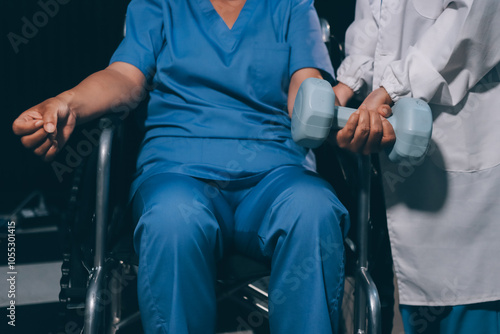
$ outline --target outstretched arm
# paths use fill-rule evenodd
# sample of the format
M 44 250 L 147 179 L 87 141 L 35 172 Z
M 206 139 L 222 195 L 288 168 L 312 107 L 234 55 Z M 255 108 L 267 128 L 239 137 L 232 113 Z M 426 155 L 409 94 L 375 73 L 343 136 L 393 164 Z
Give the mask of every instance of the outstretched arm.
M 115 62 L 105 69 L 91 75 L 75 87 L 43 102 L 23 112 L 14 122 L 12 127 L 15 134 L 20 136 L 22 144 L 47 161 L 51 160 L 67 141 L 73 131 L 76 124 L 85 122 L 98 117 L 109 111 L 137 101 L 138 97 L 143 95 L 146 80 L 142 72 L 134 66 L 123 62 Z

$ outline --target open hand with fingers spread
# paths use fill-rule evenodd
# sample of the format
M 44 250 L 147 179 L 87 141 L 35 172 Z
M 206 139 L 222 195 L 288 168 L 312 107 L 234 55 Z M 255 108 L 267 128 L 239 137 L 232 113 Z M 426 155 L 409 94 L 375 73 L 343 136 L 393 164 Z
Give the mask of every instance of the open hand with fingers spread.
M 70 111 L 68 104 L 59 96 L 49 99 L 23 112 L 13 123 L 12 128 L 15 134 L 21 137 L 21 142 L 25 147 L 30 149 L 44 160 L 49 161 L 53 159 L 58 151 L 66 142 L 75 128 L 76 122 L 76 115 Z
M 356 153 L 368 154 L 378 152 L 385 147 L 394 143 L 396 138 L 394 130 L 392 126 L 386 118 L 392 115 L 391 107 L 392 101 L 386 90 L 382 86 L 370 94 L 356 112 L 352 114 L 344 128 L 338 131 L 336 135 L 336 140 L 339 147 L 343 148 Z

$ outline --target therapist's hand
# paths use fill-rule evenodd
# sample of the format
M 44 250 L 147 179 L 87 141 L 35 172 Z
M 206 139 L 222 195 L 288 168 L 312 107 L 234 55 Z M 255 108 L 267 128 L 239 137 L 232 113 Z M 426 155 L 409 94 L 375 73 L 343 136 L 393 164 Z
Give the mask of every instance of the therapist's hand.
M 386 118 L 390 116 L 392 112 L 390 105 L 392 105 L 392 101 L 386 90 L 382 86 L 371 93 L 364 101 L 358 110 L 351 115 L 345 127 L 337 132 L 336 139 L 338 146 L 356 153 L 369 154 L 378 152 L 386 146 L 393 144 L 396 138 L 393 128 Z
M 12 126 L 13 132 L 20 137 L 22 144 L 46 161 L 52 160 L 58 151 L 66 142 L 75 128 L 76 122 L 76 115 L 70 111 L 68 105 L 63 97 L 58 96 L 47 100 L 23 112 L 14 122 Z

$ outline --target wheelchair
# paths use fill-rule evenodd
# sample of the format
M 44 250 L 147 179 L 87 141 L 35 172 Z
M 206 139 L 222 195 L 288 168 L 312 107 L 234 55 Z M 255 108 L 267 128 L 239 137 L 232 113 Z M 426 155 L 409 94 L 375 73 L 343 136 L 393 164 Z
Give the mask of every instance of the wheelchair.
M 130 142 L 130 131 L 141 132 L 136 129 L 131 130 L 130 117 L 124 121 L 126 115 L 113 115 L 93 122 L 86 126 L 83 131 L 95 141 L 97 147 L 75 171 L 65 223 L 64 238 L 65 242 L 62 269 L 60 300 L 62 316 L 66 325 L 71 324 L 83 334 L 141 333 L 140 318 L 135 290 L 138 259 L 133 250 L 132 243 L 133 228 L 127 206 L 127 195 L 136 155 L 129 153 L 138 151 L 138 141 Z M 341 201 L 350 212 L 352 227 L 345 241 L 346 255 L 346 286 L 351 293 L 344 297 L 344 333 L 383 333 L 383 308 L 388 319 L 392 322 L 392 265 L 388 248 L 385 214 L 378 162 L 376 157 L 356 155 L 341 151 L 328 141 L 316 150 L 319 173 L 333 185 Z M 218 302 L 230 301 L 238 303 L 264 318 L 268 318 L 267 291 L 267 278 L 270 272 L 269 266 L 239 254 L 232 254 L 219 263 L 216 289 Z M 327 23 L 323 21 L 324 41 L 328 44 L 330 35 Z M 382 302 L 375 282 L 384 286 Z M 241 328 L 257 330 L 251 323 L 247 328 Z M 370 205 L 370 201 L 377 201 L 376 205 Z

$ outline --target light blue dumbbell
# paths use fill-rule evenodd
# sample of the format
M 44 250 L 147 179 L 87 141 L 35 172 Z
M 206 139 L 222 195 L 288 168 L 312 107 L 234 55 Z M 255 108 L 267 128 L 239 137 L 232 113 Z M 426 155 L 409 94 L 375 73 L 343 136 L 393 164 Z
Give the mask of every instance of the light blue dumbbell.
M 332 87 L 327 81 L 315 78 L 308 78 L 301 84 L 295 101 L 292 118 L 292 137 L 299 145 L 311 148 L 318 147 L 327 137 L 331 128 L 340 129 L 344 127 L 351 114 L 357 110 L 350 108 L 335 106 L 335 97 Z M 396 143 L 387 150 L 389 159 L 394 162 L 409 159 L 419 159 L 425 154 L 429 145 L 432 132 L 432 116 L 430 107 L 423 100 L 412 98 L 402 98 L 392 106 L 392 116 L 387 119 L 393 127 L 396 135 Z

